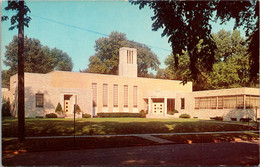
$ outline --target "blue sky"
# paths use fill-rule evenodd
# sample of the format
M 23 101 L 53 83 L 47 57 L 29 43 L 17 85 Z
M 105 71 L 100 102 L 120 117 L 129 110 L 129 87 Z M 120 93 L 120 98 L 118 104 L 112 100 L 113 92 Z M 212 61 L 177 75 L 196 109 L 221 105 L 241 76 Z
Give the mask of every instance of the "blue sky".
M 89 63 L 88 58 L 96 53 L 94 49 L 96 39 L 104 37 L 114 31 L 125 33 L 128 39 L 145 44 L 151 47 L 152 51 L 158 56 L 162 64 L 160 67 L 164 69 L 164 60 L 171 52 L 171 48 L 169 43 L 167 37 L 161 37 L 162 30 L 156 31 L 151 31 L 153 11 L 147 7 L 141 10 L 136 6 L 124 1 L 104 1 L 100 2 L 96 1 L 44 1 L 26 1 L 27 4 L 31 10 L 30 15 L 32 19 L 30 23 L 29 28 L 25 28 L 25 35 L 31 38 L 38 38 L 44 46 L 55 47 L 64 51 L 71 57 L 74 64 L 73 72 L 86 69 Z M 5 47 L 7 45 L 12 41 L 13 36 L 17 34 L 17 29 L 11 31 L 7 29 L 10 27 L 10 21 L 2 22 L 1 33 L 1 52 L 2 60 L 4 59 Z M 217 32 L 223 28 L 226 30 L 232 30 L 233 26 L 232 22 L 221 26 L 217 23 L 212 24 L 212 32 Z M 11 16 L 14 13 L 3 10 L 7 3 L 3 2 L 2 7 L 2 15 L 7 15 Z M 8 69 L 3 64 L 2 69 Z

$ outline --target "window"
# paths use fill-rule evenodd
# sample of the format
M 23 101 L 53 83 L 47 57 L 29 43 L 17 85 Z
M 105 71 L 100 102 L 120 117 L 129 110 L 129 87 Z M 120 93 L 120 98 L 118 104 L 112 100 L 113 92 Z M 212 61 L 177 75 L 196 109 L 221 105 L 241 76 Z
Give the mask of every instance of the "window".
M 133 107 L 136 108 L 138 107 L 138 86 L 134 86 L 133 89 Z
M 252 108 L 259 108 L 259 96 L 256 96 L 246 95 L 246 107 L 247 109 Z
M 210 106 L 211 109 L 216 109 L 217 107 L 217 97 L 211 97 L 210 100 L 210 104 L 211 108 Z
M 181 109 L 185 109 L 185 99 L 183 98 L 181 98 Z
M 92 83 L 92 87 L 93 99 L 93 106 L 96 107 L 97 105 L 97 83 Z
M 127 64 L 133 64 L 133 51 L 129 50 L 127 50 Z
M 44 95 L 42 94 L 37 94 L 35 95 L 36 99 L 36 107 L 43 107 L 44 105 Z
M 115 84 L 113 86 L 113 105 L 114 107 L 118 107 L 118 86 L 119 85 Z
M 237 108 L 239 109 L 243 109 L 244 107 L 244 95 L 239 95 L 241 96 L 237 96 Z
M 108 107 L 108 84 L 103 84 L 103 107 Z
M 200 102 L 200 98 L 195 98 L 195 109 L 199 109 L 200 107 L 199 106 Z
M 210 107 L 211 98 L 207 97 L 202 97 L 201 99 L 200 97 L 199 104 L 200 109 L 209 109 Z
M 224 109 L 235 109 L 236 107 L 236 96 L 224 96 L 223 99 L 224 105 Z
M 223 97 L 218 97 L 218 109 L 223 109 Z
M 128 108 L 128 85 L 124 85 L 124 107 L 127 108 Z

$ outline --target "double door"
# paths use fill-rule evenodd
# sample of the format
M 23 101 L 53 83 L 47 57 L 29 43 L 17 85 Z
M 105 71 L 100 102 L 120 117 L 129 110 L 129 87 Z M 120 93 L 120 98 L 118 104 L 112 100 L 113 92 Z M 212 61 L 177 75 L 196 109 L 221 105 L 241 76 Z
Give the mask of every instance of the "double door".
M 164 110 L 164 103 L 158 102 L 154 102 L 152 106 L 152 110 L 153 114 L 163 114 Z

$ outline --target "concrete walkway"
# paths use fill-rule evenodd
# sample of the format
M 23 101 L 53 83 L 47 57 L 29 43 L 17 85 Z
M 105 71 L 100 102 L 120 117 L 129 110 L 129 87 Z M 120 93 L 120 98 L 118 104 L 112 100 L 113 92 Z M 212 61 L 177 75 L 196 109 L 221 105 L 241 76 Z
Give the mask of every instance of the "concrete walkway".
M 139 135 L 138 137 L 148 140 L 156 142 L 160 144 L 169 144 L 174 143 L 174 142 L 164 139 L 163 139 L 149 135 Z

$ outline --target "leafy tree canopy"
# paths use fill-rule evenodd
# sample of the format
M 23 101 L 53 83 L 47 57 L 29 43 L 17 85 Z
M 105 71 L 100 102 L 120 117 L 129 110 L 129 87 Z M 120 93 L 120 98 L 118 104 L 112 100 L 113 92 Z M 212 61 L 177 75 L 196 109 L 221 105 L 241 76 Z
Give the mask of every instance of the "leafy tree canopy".
M 216 44 L 217 48 L 214 53 L 216 62 L 213 65 L 213 69 L 211 72 L 207 72 L 207 70 L 202 67 L 198 67 L 199 71 L 198 77 L 195 81 L 191 78 L 187 78 L 191 72 L 189 68 L 190 63 L 191 63 L 187 52 L 183 51 L 183 55 L 181 56 L 177 55 L 179 63 L 179 67 L 177 69 L 175 66 L 174 55 L 172 54 L 166 58 L 165 63 L 167 66 L 162 76 L 168 79 L 173 79 L 193 81 L 194 85 L 194 90 L 218 89 L 223 88 L 228 88 L 246 86 L 254 86 L 257 82 L 250 81 L 250 73 L 249 75 L 250 61 L 248 51 L 248 46 L 246 41 L 247 40 L 240 36 L 240 32 L 237 30 L 233 31 L 233 33 L 222 30 L 217 33 L 212 35 L 213 39 Z M 198 46 L 197 44 L 197 49 L 200 50 L 202 42 Z M 158 78 L 162 74 L 157 74 Z M 199 58 L 198 61 L 202 61 Z M 198 64 L 203 64 L 202 62 Z
M 119 54 L 119 48 L 124 47 L 129 47 L 138 49 L 137 53 L 138 75 L 139 76 L 147 77 L 148 75 L 148 69 L 157 70 L 160 63 L 157 56 L 152 52 L 150 48 L 143 44 L 138 43 L 133 41 L 128 41 L 125 34 L 117 32 L 111 32 L 111 34 L 107 37 L 99 38 L 96 42 L 95 48 L 96 54 L 90 57 L 89 62 L 90 62 L 88 68 L 82 71 L 83 72 L 99 73 L 106 74 L 114 74 L 114 75 L 118 74 Z
M 73 65 L 71 58 L 64 52 L 58 49 L 54 48 L 55 49 L 50 49 L 46 46 L 42 46 L 41 42 L 37 39 L 36 39 L 25 37 L 24 42 L 24 71 L 26 72 L 37 73 L 47 73 L 54 70 L 68 71 L 72 71 Z M 2 80 L 3 85 L 9 85 L 9 77 L 17 73 L 18 65 L 18 37 L 14 35 L 12 42 L 8 43 L 10 44 L 6 46 L 5 58 L 4 63 L 9 68 L 8 70 L 4 70 L 2 71 L 3 81 Z
M 167 36 L 171 44 L 175 67 L 178 67 L 178 57 L 184 56 L 183 51 L 184 49 L 187 53 L 191 63 L 189 63 L 190 77 L 196 80 L 199 75 L 200 75 L 198 67 L 203 66 L 208 72 L 212 69 L 215 62 L 214 58 L 214 54 L 216 47 L 216 43 L 214 43 L 211 33 L 212 28 L 209 21 L 215 21 L 219 19 L 224 23 L 232 18 L 236 19 L 234 29 L 243 26 L 246 31 L 249 43 L 248 51 L 250 54 L 250 74 L 252 79 L 256 79 L 257 77 L 259 66 L 259 48 L 258 50 L 259 42 L 259 1 L 255 0 L 249 1 L 225 1 L 221 0 L 205 1 L 179 1 L 175 0 L 167 1 L 132 1 L 131 3 L 139 6 L 140 10 L 145 6 L 149 6 L 154 12 L 152 28 L 155 32 L 162 27 L 163 31 L 162 36 Z M 202 38 L 203 41 L 204 49 L 199 52 L 197 46 Z M 201 60 L 208 62 L 201 65 L 199 64 Z

